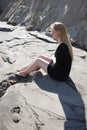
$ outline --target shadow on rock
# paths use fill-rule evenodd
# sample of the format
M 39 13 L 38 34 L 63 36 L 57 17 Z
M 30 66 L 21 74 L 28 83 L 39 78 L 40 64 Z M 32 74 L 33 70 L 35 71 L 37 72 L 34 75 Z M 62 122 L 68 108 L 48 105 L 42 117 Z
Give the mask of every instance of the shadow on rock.
M 65 114 L 64 130 L 86 130 L 86 123 L 85 112 L 85 108 L 83 100 L 80 94 L 77 90 L 75 85 L 71 78 L 70 78 L 65 82 L 61 82 L 55 81 L 52 79 L 47 75 L 43 76 L 40 72 L 36 73 L 34 80 L 39 87 L 44 90 L 50 92 L 57 94 L 61 104 L 64 112 Z
M 5 32 L 12 32 L 13 30 L 9 28 L 1 27 L 0 26 L 0 31 Z
M 12 85 L 19 83 L 23 83 L 32 82 L 33 78 L 33 76 L 32 75 L 28 75 L 28 76 L 24 78 L 16 75 L 14 73 L 12 74 L 8 74 L 8 75 L 7 79 L 6 79 L 1 82 L 0 83 L 0 98 L 4 95 L 7 89 Z

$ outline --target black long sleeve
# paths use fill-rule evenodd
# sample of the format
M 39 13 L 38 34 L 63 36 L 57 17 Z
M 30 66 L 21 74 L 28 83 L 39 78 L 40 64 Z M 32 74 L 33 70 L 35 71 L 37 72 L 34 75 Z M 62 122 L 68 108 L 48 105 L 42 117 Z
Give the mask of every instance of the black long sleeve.
M 51 63 L 48 65 L 48 74 L 54 79 L 59 81 L 63 81 L 67 80 L 67 79 L 69 76 L 70 71 L 71 67 L 71 64 L 72 62 L 68 47 L 65 43 L 61 43 L 56 50 L 55 55 L 56 60 L 55 64 Z

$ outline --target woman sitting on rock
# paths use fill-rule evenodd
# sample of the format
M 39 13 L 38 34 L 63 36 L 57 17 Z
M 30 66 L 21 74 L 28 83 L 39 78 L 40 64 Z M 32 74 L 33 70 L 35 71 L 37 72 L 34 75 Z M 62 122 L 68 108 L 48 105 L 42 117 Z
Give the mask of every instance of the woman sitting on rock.
M 42 55 L 37 58 L 34 62 L 23 68 L 19 70 L 18 69 L 17 76 L 27 77 L 26 76 L 32 72 L 36 71 L 41 68 L 47 73 L 48 73 L 49 76 L 55 80 L 60 81 L 66 81 L 68 79 L 71 68 L 73 58 L 73 54 L 72 47 L 70 41 L 68 37 L 67 30 L 63 23 L 59 22 L 56 22 L 51 25 L 51 30 L 53 39 L 57 40 L 59 42 L 59 46 L 57 48 L 55 52 L 55 63 L 54 63 L 52 58 L 49 58 L 45 56 L 42 56 Z

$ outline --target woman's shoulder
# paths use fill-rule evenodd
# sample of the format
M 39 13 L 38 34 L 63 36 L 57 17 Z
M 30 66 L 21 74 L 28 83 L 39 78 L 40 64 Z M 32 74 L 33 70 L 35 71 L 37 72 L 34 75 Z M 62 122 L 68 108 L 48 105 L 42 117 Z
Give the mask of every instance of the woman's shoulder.
M 64 46 L 64 47 L 68 45 L 67 44 L 63 42 L 62 43 L 61 42 L 59 46 L 61 47 Z
M 67 49 L 68 47 L 66 43 L 62 42 L 62 44 L 61 42 L 58 48 L 61 49 Z

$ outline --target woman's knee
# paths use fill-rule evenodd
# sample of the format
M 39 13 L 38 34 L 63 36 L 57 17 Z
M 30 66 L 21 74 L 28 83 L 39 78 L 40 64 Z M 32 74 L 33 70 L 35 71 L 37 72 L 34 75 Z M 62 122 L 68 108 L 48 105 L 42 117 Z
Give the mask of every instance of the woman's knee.
M 43 61 L 42 59 L 38 57 L 35 62 L 37 65 L 37 66 L 41 67 L 40 66 Z
M 47 71 L 47 69 L 49 62 L 46 61 L 40 58 L 39 57 L 36 61 L 36 63 L 38 67 L 38 68 L 42 68 L 46 73 Z
M 36 63 L 39 67 L 40 62 L 41 64 L 42 59 L 38 57 L 35 62 L 36 62 Z
M 44 56 L 43 55 L 39 55 L 38 58 L 39 59 L 43 58 Z

